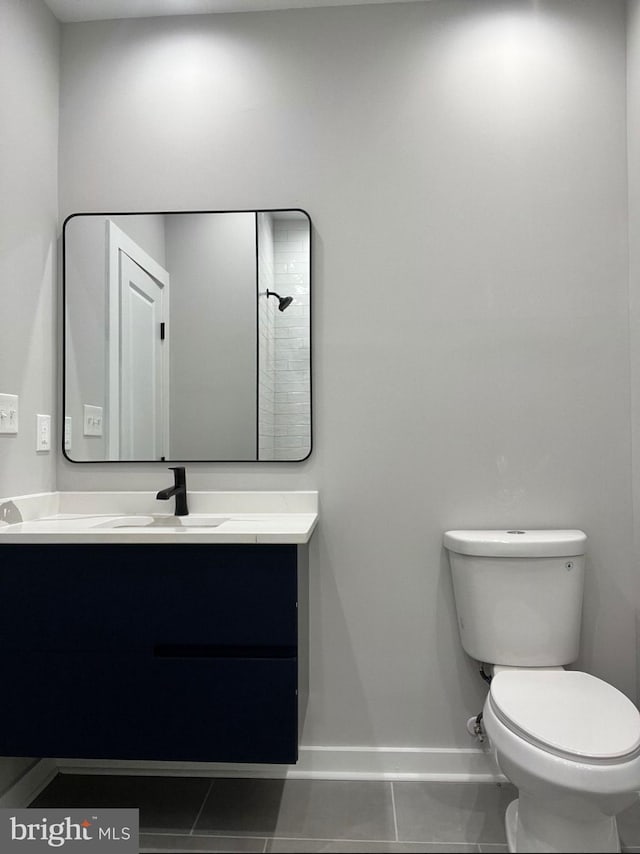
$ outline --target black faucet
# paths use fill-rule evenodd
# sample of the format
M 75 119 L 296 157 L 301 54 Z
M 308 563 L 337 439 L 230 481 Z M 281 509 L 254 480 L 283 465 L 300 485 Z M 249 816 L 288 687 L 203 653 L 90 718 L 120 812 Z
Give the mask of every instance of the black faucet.
M 175 495 L 175 516 L 185 516 L 189 514 L 187 499 L 186 474 L 184 467 L 170 467 L 170 470 L 174 471 L 175 482 L 173 487 L 167 488 L 158 492 L 156 498 L 160 500 L 167 500 Z

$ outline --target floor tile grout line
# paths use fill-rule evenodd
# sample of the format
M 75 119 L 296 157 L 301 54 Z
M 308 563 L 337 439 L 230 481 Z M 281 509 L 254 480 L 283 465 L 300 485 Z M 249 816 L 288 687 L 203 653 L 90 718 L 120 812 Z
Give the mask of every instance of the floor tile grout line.
M 369 843 L 379 845 L 394 844 L 394 840 L 386 838 L 375 839 L 346 837 L 313 837 L 279 835 L 266 837 L 266 842 L 278 840 L 292 842 L 311 842 L 334 843 L 345 842 L 364 845 Z M 257 840 L 265 838 L 264 834 L 242 834 L 220 831 L 205 834 L 201 833 L 194 834 L 189 838 L 196 839 L 220 840 L 227 839 Z M 477 847 L 480 843 L 465 841 L 444 841 L 429 839 L 431 840 L 402 840 L 400 844 L 409 845 L 434 845 L 445 846 L 451 849 L 465 845 Z M 163 836 L 175 836 L 187 838 L 185 834 L 181 834 L 166 832 L 154 832 L 144 831 L 144 835 Z M 489 845 L 498 848 L 505 848 L 505 843 L 481 843 L 485 845 Z
M 396 805 L 395 800 L 394 785 L 393 781 L 390 781 L 391 793 L 391 797 L 393 817 L 394 823 L 395 841 L 398 842 L 399 838 L 397 816 Z
M 478 843 L 429 843 L 412 842 L 408 843 L 401 843 L 411 846 L 421 846 L 434 844 L 438 845 L 438 849 L 451 854 L 459 853 L 462 850 L 467 850 L 462 846 L 468 846 L 472 851 L 482 852 L 483 850 Z M 315 842 L 324 843 L 328 842 L 341 843 L 345 841 L 342 839 L 328 840 L 323 838 L 317 839 L 308 837 L 300 838 L 279 837 L 265 838 L 264 847 L 262 854 L 267 854 L 269 842 L 287 841 L 304 842 Z M 395 844 L 391 841 L 387 840 L 346 840 L 352 842 L 356 842 L 361 844 L 371 842 L 383 845 Z M 160 848 L 142 845 L 141 851 L 145 851 L 169 852 L 176 849 L 168 848 Z M 624 848 L 622 850 L 623 854 L 628 850 L 634 852 L 640 850 L 637 848 L 628 849 Z M 503 845 L 500 850 L 507 852 L 506 846 Z M 495 844 L 496 850 L 498 850 L 498 844 Z M 367 848 L 360 848 L 364 852 Z M 196 854 L 195 848 L 193 853 Z
M 189 833 L 189 836 L 192 836 L 196 825 L 201 815 L 212 788 L 214 782 L 213 778 L 210 783 L 199 810 L 194 821 Z
M 266 845 L 272 839 L 287 837 L 265 837 L 263 834 L 259 835 L 246 835 L 235 833 L 216 833 L 200 834 L 196 833 L 192 835 L 166 831 L 158 831 L 140 830 L 139 837 L 146 836 L 176 838 L 180 840 L 188 838 L 195 840 L 223 840 L 227 839 L 240 840 L 264 840 Z M 310 841 L 328 841 L 323 839 L 310 839 Z M 292 837 L 293 841 L 298 841 L 298 837 Z M 328 840 L 338 842 L 343 841 L 338 839 L 336 840 Z M 301 839 L 306 840 L 306 838 Z

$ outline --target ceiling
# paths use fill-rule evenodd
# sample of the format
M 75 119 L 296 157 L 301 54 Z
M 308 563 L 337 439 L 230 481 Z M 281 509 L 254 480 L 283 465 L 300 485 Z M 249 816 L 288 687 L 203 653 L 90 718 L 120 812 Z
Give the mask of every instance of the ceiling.
M 407 0 L 44 0 L 47 5 L 61 22 L 69 22 L 189 14 L 260 11 L 327 6 L 341 6 L 374 3 L 407 2 Z M 409 2 L 423 2 L 423 0 L 409 0 Z

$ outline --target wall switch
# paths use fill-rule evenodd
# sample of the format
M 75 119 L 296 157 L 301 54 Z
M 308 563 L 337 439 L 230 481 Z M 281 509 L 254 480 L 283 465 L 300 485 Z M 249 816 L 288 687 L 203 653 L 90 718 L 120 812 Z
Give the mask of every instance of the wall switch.
M 19 399 L 17 395 L 7 394 L 0 394 L 0 434 L 18 434 Z
M 85 436 L 103 436 L 103 408 L 98 406 L 88 405 L 83 405 L 83 419 L 84 423 L 83 432 Z
M 66 416 L 64 419 L 64 450 L 69 452 L 72 448 L 72 417 Z
M 51 447 L 51 420 L 50 415 L 38 414 L 36 416 L 36 452 L 49 452 Z

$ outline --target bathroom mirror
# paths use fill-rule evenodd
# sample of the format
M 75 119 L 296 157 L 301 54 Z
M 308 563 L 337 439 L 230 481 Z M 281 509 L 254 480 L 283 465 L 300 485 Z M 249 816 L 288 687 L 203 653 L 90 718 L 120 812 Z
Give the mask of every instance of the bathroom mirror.
M 64 381 L 64 455 L 73 462 L 143 461 L 301 461 L 311 453 L 311 223 L 307 212 L 297 209 L 251 211 L 122 213 L 78 213 L 66 218 L 63 229 Z

